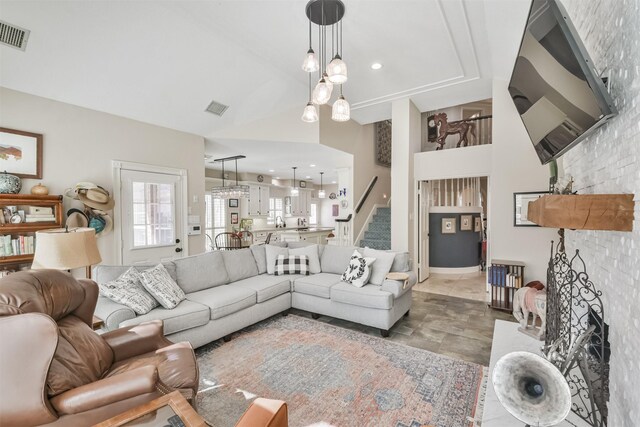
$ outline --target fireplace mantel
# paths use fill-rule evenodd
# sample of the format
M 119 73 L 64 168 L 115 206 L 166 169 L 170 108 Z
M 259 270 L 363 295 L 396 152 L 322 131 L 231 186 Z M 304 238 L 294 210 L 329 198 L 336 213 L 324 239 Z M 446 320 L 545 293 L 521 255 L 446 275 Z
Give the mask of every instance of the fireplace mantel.
M 542 227 L 570 229 L 587 230 L 632 231 L 633 227 L 634 211 L 634 194 L 585 194 L 583 195 L 545 195 L 534 201 L 529 203 L 527 216 L 529 220 Z

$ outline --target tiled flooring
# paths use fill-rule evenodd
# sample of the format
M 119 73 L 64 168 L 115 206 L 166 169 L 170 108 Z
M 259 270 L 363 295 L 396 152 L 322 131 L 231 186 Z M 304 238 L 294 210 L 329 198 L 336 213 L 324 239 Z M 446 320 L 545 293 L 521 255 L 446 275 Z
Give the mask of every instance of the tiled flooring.
M 487 296 L 486 289 L 486 272 L 474 272 L 476 273 L 449 275 L 432 273 L 426 281 L 416 284 L 413 289 L 415 290 L 478 301 L 486 301 Z
M 488 366 L 495 319 L 514 321 L 512 314 L 490 309 L 484 302 L 469 300 L 443 295 L 414 291 L 412 307 L 408 317 L 403 317 L 391 330 L 391 336 L 387 339 L 452 357 Z M 347 321 L 321 316 L 319 320 L 338 326 L 360 331 L 371 335 L 380 336 L 377 329 Z M 303 311 L 292 309 L 292 313 L 311 318 L 311 314 Z

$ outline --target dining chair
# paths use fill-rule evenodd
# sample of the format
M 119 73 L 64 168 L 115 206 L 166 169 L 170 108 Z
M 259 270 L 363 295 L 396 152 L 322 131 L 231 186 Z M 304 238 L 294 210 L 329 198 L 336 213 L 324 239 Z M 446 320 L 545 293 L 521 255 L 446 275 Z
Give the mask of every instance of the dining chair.
M 215 245 L 218 250 L 229 250 L 240 249 L 242 245 L 240 239 L 236 233 L 228 232 L 223 232 L 216 235 L 215 240 Z

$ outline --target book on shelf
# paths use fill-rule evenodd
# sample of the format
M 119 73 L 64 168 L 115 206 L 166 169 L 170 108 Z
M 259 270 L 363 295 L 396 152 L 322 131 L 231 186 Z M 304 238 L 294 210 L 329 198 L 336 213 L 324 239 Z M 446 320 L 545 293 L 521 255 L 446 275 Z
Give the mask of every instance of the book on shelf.
M 51 215 L 41 215 L 27 214 L 25 220 L 26 223 L 43 222 L 53 222 L 56 220 L 55 216 Z
M 0 256 L 5 256 L 28 255 L 34 254 L 35 250 L 35 236 L 18 236 L 13 240 L 9 234 L 4 236 L 0 236 Z
M 53 216 L 53 208 L 51 207 L 30 206 L 29 206 L 28 211 L 28 215 L 46 215 Z

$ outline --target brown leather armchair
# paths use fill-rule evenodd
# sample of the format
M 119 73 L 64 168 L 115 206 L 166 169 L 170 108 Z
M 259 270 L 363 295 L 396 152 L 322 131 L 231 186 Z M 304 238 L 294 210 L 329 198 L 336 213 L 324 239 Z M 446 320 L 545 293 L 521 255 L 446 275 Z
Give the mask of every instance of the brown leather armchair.
M 23 426 L 43 425 L 86 426 L 101 421 L 174 390 L 179 390 L 188 400 L 195 401 L 199 379 L 197 362 L 190 343 L 173 344 L 162 336 L 162 322 L 155 321 L 99 335 L 92 330 L 92 319 L 98 295 L 97 285 L 92 280 L 77 280 L 66 273 L 53 270 L 41 270 L 15 273 L 0 280 L 0 425 Z

